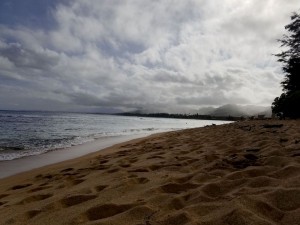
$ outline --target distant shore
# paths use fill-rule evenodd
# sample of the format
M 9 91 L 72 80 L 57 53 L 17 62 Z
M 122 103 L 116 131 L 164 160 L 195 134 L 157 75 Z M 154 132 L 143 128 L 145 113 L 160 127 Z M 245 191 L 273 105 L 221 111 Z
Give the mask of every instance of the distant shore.
M 182 119 L 189 119 L 204 120 L 208 120 L 227 121 L 236 121 L 243 120 L 247 117 L 241 116 L 229 116 L 231 115 L 225 116 L 218 116 L 210 115 L 190 114 L 179 114 L 159 113 L 134 113 L 128 112 L 130 113 L 122 113 L 116 114 L 114 115 L 125 116 L 143 117 L 158 118 L 163 118 Z
M 107 224 L 122 225 L 126 224 L 141 225 L 179 225 L 190 224 L 194 225 L 249 224 L 259 224 L 263 225 L 282 224 L 296 225 L 300 219 L 300 121 L 254 120 L 215 126 L 209 126 L 165 133 L 126 142 L 79 158 L 40 168 L 0 180 L 0 224 Z

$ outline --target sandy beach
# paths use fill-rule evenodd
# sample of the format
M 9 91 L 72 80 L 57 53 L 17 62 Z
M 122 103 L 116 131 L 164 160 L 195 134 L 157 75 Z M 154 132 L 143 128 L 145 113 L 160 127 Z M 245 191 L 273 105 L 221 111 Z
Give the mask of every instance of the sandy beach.
M 107 149 L 75 159 L 37 169 L 0 180 L 0 224 L 22 224 L 39 225 L 43 224 L 136 225 L 250 225 L 273 225 L 278 224 L 300 225 L 300 121 L 291 121 L 262 120 L 254 121 L 237 122 L 230 124 L 204 127 L 158 134 L 116 145 Z

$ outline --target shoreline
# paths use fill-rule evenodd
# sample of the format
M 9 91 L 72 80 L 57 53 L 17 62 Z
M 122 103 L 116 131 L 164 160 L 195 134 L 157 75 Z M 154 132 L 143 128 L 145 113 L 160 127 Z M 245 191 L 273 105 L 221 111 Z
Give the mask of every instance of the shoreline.
M 248 121 L 161 133 L 121 143 L 97 152 L 74 159 L 36 169 L 9 177 L 0 180 L 0 224 L 71 224 L 80 225 L 84 224 L 119 225 L 129 224 L 174 225 L 221 225 L 226 224 L 237 225 L 248 224 L 271 225 L 298 225 L 300 218 L 300 121 L 261 120 L 263 121 Z
M 28 156 L 11 160 L 0 161 L 0 179 L 18 174 L 24 172 L 39 168 L 45 166 L 62 162 L 73 159 L 82 157 L 91 153 L 97 152 L 121 143 L 158 134 L 160 134 L 188 129 L 193 129 L 191 128 L 183 128 L 183 129 L 145 133 L 125 135 L 115 136 L 102 137 L 88 142 L 70 147 L 52 150 L 41 154 Z M 224 121 L 217 121 L 215 122 L 223 124 L 230 123 L 230 121 L 222 122 Z M 209 126 L 209 124 L 207 125 L 203 124 L 203 126 Z
M 28 156 L 21 158 L 10 160 L 0 161 L 0 182 L 1 179 L 16 175 L 20 173 L 27 172 L 32 170 L 37 169 L 54 164 L 63 163 L 70 160 L 83 157 L 87 155 L 102 151 L 115 145 L 132 140 L 133 140 L 153 135 L 151 134 L 135 134 L 137 135 L 132 135 L 109 137 L 102 138 L 71 147 L 59 149 L 51 151 L 37 155 Z

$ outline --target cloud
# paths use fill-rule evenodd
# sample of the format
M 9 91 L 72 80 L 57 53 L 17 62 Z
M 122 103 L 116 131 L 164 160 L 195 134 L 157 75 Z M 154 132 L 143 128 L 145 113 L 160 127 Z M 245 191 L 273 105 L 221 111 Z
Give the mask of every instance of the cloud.
M 23 108 L 26 101 L 26 108 L 44 109 L 49 101 L 53 110 L 127 110 L 142 109 L 146 111 L 163 111 L 178 112 L 197 109 L 202 106 L 217 106 L 229 103 L 270 105 L 272 100 L 281 93 L 280 82 L 283 77 L 278 63 L 272 54 L 279 51 L 277 40 L 284 32 L 284 27 L 289 21 L 289 16 L 298 4 L 294 0 L 287 3 L 282 0 L 257 1 L 215 0 L 210 1 L 198 0 L 177 1 L 171 0 L 160 1 L 114 0 L 95 1 L 75 0 L 62 2 L 56 1 L 47 11 L 47 21 L 51 20 L 51 26 L 43 26 L 42 22 L 34 25 L 18 18 L 18 23 L 0 23 L 0 81 L 3 88 L 1 92 L 6 96 L 12 96 L 13 107 L 4 98 L 0 98 L 0 103 L 3 108 Z
M 29 49 L 24 49 L 20 44 L 16 43 L 11 43 L 6 45 L 4 43 L 0 48 L 0 53 L 3 58 L 11 62 L 15 67 L 22 68 L 30 68 L 42 70 L 46 70 L 58 63 L 58 59 L 55 53 L 51 53 L 51 51 L 36 51 Z

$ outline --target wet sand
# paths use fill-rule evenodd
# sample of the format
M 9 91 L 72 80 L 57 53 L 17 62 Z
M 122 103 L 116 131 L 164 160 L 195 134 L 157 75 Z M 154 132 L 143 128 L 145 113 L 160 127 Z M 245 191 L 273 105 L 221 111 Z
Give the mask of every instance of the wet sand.
M 37 168 L 76 158 L 98 151 L 122 142 L 147 136 L 147 134 L 141 134 L 137 135 L 132 135 L 109 137 L 100 138 L 96 140 L 79 145 L 74 146 L 69 148 L 60 149 L 48 152 L 44 154 L 37 155 L 13 160 L 5 161 L 0 161 L 0 179 Z
M 284 224 L 299 225 L 300 217 L 300 121 L 264 121 L 250 121 L 164 133 L 119 144 L 107 149 L 83 157 L 44 167 L 0 180 L 0 224 L 106 224 L 117 225 L 121 224 L 140 225 L 214 225 L 223 224 L 238 225 L 251 224 L 259 225 Z

